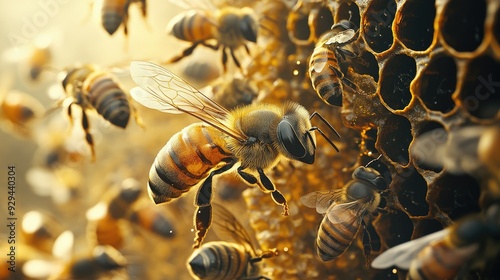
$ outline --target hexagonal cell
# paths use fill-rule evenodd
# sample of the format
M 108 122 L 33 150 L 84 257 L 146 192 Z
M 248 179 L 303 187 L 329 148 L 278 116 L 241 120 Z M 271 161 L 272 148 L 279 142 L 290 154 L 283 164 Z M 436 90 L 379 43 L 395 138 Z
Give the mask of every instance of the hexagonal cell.
M 309 26 L 309 13 L 310 11 L 302 7 L 301 3 L 297 3 L 293 8 L 289 14 L 287 21 L 287 29 L 289 33 L 290 38 L 294 43 L 302 45 L 311 43 L 309 40 L 311 36 L 311 30 Z
M 416 61 L 411 57 L 403 54 L 399 54 L 391 58 L 383 69 L 382 77 L 384 78 L 380 80 L 380 91 L 382 99 L 391 109 L 396 110 L 404 109 L 410 102 L 412 97 L 409 86 L 416 74 Z
M 398 163 L 402 165 L 407 165 L 409 161 L 408 147 L 413 138 L 411 132 L 411 123 L 404 117 L 396 115 L 393 115 L 387 119 L 379 133 L 379 139 L 380 145 L 383 151 L 391 160 Z
M 415 228 L 413 234 L 413 239 L 415 239 L 438 231 L 443 229 L 443 228 L 442 224 L 438 221 L 434 219 L 424 219 L 422 220 L 418 220 L 415 224 Z
M 350 65 L 356 73 L 361 74 L 366 74 L 372 76 L 375 82 L 378 82 L 379 76 L 379 69 L 378 62 L 373 54 L 369 52 L 365 51 L 355 60 L 352 61 L 355 62 Z
M 372 128 L 366 130 L 362 132 L 362 145 L 361 150 L 366 153 L 378 153 L 377 148 L 376 150 L 375 144 L 377 137 L 377 130 L 376 128 Z
M 355 24 L 359 29 L 360 23 L 360 13 L 359 8 L 354 2 L 350 1 L 346 1 L 341 4 L 340 5 L 337 11 L 336 18 L 337 23 L 341 20 L 348 20 Z
M 422 124 L 421 124 L 420 128 L 417 133 L 417 138 L 421 135 L 432 131 L 436 131 L 437 135 L 439 138 L 440 143 L 443 143 L 447 141 L 448 135 L 444 129 L 444 127 L 441 123 L 432 121 L 429 121 Z M 430 165 L 425 162 L 425 159 L 421 159 L 416 156 L 418 155 L 412 154 L 412 157 L 414 157 L 414 164 L 420 168 L 426 170 L 428 170 L 433 171 L 437 173 L 442 171 L 442 167 L 438 167 Z
M 412 173 L 410 174 L 405 174 L 405 181 L 401 184 L 400 189 L 397 195 L 401 204 L 404 208 L 410 215 L 414 217 L 419 216 L 426 216 L 429 211 L 429 207 L 426 201 L 427 188 L 427 184 L 424 178 L 414 169 L 410 169 L 407 173 Z
M 432 59 L 424 70 L 418 81 L 419 85 L 415 93 L 417 95 L 421 98 L 427 108 L 444 113 L 448 113 L 454 108 L 455 104 L 452 99 L 452 95 L 456 88 L 457 78 L 457 68 L 454 58 L 444 55 L 442 55 Z
M 397 245 L 410 240 L 413 230 L 413 224 L 407 214 L 401 211 L 395 209 L 391 209 L 391 212 L 381 214 L 380 218 L 374 226 L 382 239 L 384 240 L 389 247 L 393 247 Z
M 486 14 L 486 0 L 480 0 L 474 1 L 466 0 L 451 0 L 445 7 L 440 20 L 442 25 L 441 32 L 443 38 L 449 46 L 459 52 L 473 52 L 481 43 L 484 36 L 484 25 Z
M 483 56 L 475 59 L 469 63 L 467 69 L 462 88 L 459 95 L 463 108 L 468 111 L 471 115 L 481 119 L 487 119 L 494 118 L 498 113 L 500 109 L 500 63 L 496 62 L 493 58 L 487 56 Z
M 373 0 L 367 9 L 366 16 L 363 23 L 364 38 L 368 45 L 376 52 L 382 52 L 389 49 L 393 43 L 392 25 L 396 11 L 397 5 L 394 0 Z
M 325 6 L 321 6 L 317 11 L 313 19 L 314 33 L 315 38 L 319 38 L 321 35 L 330 30 L 334 22 L 332 13 L 331 12 L 329 8 Z
M 431 45 L 433 38 L 434 29 L 433 25 L 436 14 L 435 4 L 435 0 L 409 0 L 405 2 L 400 11 L 396 16 L 396 32 L 397 36 L 403 43 L 407 47 L 413 50 L 420 51 L 426 50 Z
M 477 181 L 469 175 L 458 175 L 447 174 L 437 179 L 434 183 L 434 188 L 438 189 L 438 193 L 434 199 L 435 205 L 439 208 L 441 212 L 446 213 L 452 220 L 456 220 L 468 214 L 479 212 L 480 208 L 478 202 L 480 191 L 480 187 Z M 429 198 L 430 201 L 433 198 Z

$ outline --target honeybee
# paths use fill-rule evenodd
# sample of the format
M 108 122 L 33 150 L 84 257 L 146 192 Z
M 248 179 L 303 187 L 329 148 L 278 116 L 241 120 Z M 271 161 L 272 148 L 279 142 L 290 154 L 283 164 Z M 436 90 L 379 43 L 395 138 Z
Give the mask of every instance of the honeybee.
M 305 195 L 301 198 L 302 204 L 310 208 L 315 208 L 319 214 L 325 214 L 320 225 L 316 241 L 318 254 L 322 261 L 330 261 L 342 255 L 354 240 L 361 227 L 365 227 L 365 224 L 369 222 L 371 215 L 376 212 L 381 200 L 381 196 L 379 190 L 387 188 L 387 184 L 384 178 L 375 169 L 368 167 L 360 166 L 354 170 L 351 180 L 342 189 L 325 192 L 316 191 Z
M 102 25 L 109 35 L 113 35 L 119 27 L 119 26 L 123 24 L 124 32 L 126 36 L 128 33 L 128 28 L 127 26 L 129 14 L 128 13 L 129 8 L 132 3 L 136 2 L 140 5 L 141 11 L 143 16 L 146 17 L 147 9 L 146 0 L 103 0 L 101 11 L 101 17 Z
M 499 245 L 500 233 L 500 204 L 492 204 L 485 212 L 471 215 L 442 230 L 398 245 L 387 250 L 372 261 L 372 268 L 383 269 L 395 266 L 409 271 L 406 279 L 463 279 L 470 269 L 477 266 L 486 261 L 497 256 L 500 249 Z
M 133 223 L 148 231 L 156 234 L 164 238 L 171 238 L 175 236 L 173 226 L 165 216 L 157 208 L 153 208 L 148 205 L 139 203 L 141 191 L 138 181 L 129 177 L 123 181 L 118 192 L 113 194 L 109 201 L 102 201 L 87 211 L 87 218 L 89 222 L 87 228 L 89 243 L 93 245 L 109 245 L 117 249 L 123 248 L 124 243 L 123 228 L 123 222 L 128 221 Z
M 199 247 L 211 222 L 212 177 L 237 167 L 237 174 L 249 184 L 259 186 L 261 190 L 272 195 L 273 200 L 284 209 L 284 215 L 288 215 L 288 205 L 286 199 L 263 171 L 276 165 L 281 157 L 310 164 L 314 162 L 316 145 L 313 131 L 317 131 L 338 151 L 334 143 L 318 128 L 311 125 L 310 119 L 317 115 L 335 134 L 340 137 L 333 127 L 316 112 L 310 115 L 304 107 L 296 103 L 289 102 L 280 107 L 275 105 L 253 104 L 229 111 L 169 71 L 153 63 L 136 61 L 131 64 L 132 79 L 140 86 L 131 90 L 132 97 L 144 106 L 169 113 L 186 113 L 199 119 L 205 123 L 194 123 L 171 137 L 165 146 L 159 152 L 150 170 L 148 185 L 148 193 L 156 204 L 168 202 L 180 196 L 194 186 L 201 182 L 195 201 L 196 206 L 195 219 L 196 236 L 194 247 Z
M 41 117 L 45 109 L 41 103 L 37 99 L 30 95 L 19 91 L 11 91 L 7 93 L 0 93 L 0 118 L 3 122 L 3 126 L 7 131 L 11 131 L 17 135 L 24 137 L 31 137 L 33 122 Z
M 179 39 L 193 43 L 190 47 L 184 50 L 182 54 L 171 59 L 170 62 L 176 62 L 187 56 L 191 55 L 195 48 L 200 44 L 215 50 L 217 50 L 222 46 L 222 62 L 225 73 L 227 70 L 228 50 L 236 66 L 241 69 L 240 63 L 236 57 L 234 51 L 239 47 L 243 46 L 249 55 L 250 51 L 246 42 L 257 42 L 258 23 L 254 11 L 248 7 L 239 8 L 229 6 L 225 6 L 220 9 L 192 9 L 179 14 L 170 21 L 167 27 L 167 32 Z M 216 44 L 210 44 L 209 40 L 214 40 Z
M 313 88 L 321 99 L 329 105 L 338 106 L 342 106 L 342 93 L 344 84 L 357 91 L 357 86 L 351 81 L 345 77 L 339 64 L 349 58 L 353 58 L 358 56 L 358 51 L 356 47 L 353 43 L 357 38 L 358 33 L 355 28 L 354 24 L 347 20 L 343 20 L 333 26 L 331 30 L 323 35 L 318 41 L 310 58 L 309 65 L 309 74 Z
M 214 204 L 214 222 L 219 238 L 223 239 L 228 241 L 216 241 L 203 244 L 200 248 L 196 249 L 188 259 L 187 264 L 188 270 L 195 279 L 205 280 L 214 279 L 226 280 L 233 279 L 270 279 L 263 276 L 259 276 L 259 267 L 255 264 L 265 258 L 269 258 L 278 255 L 276 249 L 264 251 L 259 254 L 256 251 L 248 234 L 243 227 L 229 211 L 220 205 Z
M 201 89 L 200 91 L 210 97 L 215 101 L 224 107 L 231 110 L 237 107 L 251 104 L 258 96 L 258 92 L 249 81 L 243 79 L 239 77 L 234 77 L 229 81 L 224 78 L 221 78 L 217 80 L 211 85 Z
M 115 126 L 122 128 L 126 128 L 131 114 L 133 115 L 138 125 L 142 127 L 142 122 L 134 110 L 133 106 L 129 103 L 129 99 L 112 74 L 106 71 L 98 69 L 96 65 L 85 65 L 81 67 L 74 67 L 68 70 L 62 82 L 63 88 L 67 94 L 67 98 L 60 101 L 56 105 L 56 107 L 60 106 L 64 101 L 69 99 L 71 102 L 68 106 L 68 114 L 72 123 L 72 105 L 77 105 L 81 107 L 82 111 L 82 126 L 84 130 L 86 141 L 89 145 L 91 150 L 92 161 L 95 161 L 95 154 L 93 137 L 89 131 L 90 126 L 86 111 L 90 109 L 96 110 L 98 114 Z
M 34 210 L 28 212 L 23 216 L 21 224 L 21 228 L 20 232 L 25 244 L 30 246 L 42 252 L 50 253 L 56 239 L 63 231 L 61 225 L 51 216 L 45 213 L 38 211 Z

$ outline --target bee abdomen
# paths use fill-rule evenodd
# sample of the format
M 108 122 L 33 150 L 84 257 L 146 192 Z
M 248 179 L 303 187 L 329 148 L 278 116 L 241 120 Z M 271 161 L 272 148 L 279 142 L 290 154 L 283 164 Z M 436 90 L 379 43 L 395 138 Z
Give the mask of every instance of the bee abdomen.
M 195 123 L 185 128 L 181 131 L 175 134 L 159 152 L 151 168 L 149 176 L 148 189 L 150 196 L 156 204 L 167 202 L 174 198 L 178 197 L 205 178 L 212 169 L 221 162 L 232 158 L 232 154 L 224 149 L 225 143 L 220 136 L 221 133 L 215 128 L 201 123 Z
M 202 41 L 213 38 L 213 23 L 206 15 L 199 11 L 192 10 L 182 14 L 181 14 L 176 18 L 172 19 L 171 32 L 176 38 L 186 41 L 191 42 L 197 42 Z
M 102 75 L 91 79 L 88 90 L 90 103 L 96 108 L 97 112 L 114 125 L 123 128 L 127 126 L 130 116 L 130 108 L 128 100 L 124 92 L 114 80 L 108 76 Z
M 334 226 L 329 220 L 326 215 L 320 227 L 318 232 L 317 243 L 317 250 L 318 254 L 323 261 L 327 261 L 332 260 L 336 258 L 342 254 L 352 242 L 357 230 L 358 229 L 349 224 L 341 223 L 336 223 Z
M 103 6 L 101 10 L 101 15 L 102 24 L 104 28 L 110 35 L 114 34 L 121 24 L 123 20 L 123 15 L 125 11 L 125 3 L 121 3 L 126 0 L 107 0 L 103 1 Z
M 335 106 L 342 106 L 342 87 L 339 76 L 337 74 L 331 67 L 338 68 L 338 62 L 333 52 L 324 47 L 317 47 L 311 57 L 309 68 L 309 72 L 313 88 L 324 101 Z
M 193 274 L 204 280 L 210 280 L 239 279 L 244 275 L 248 261 L 248 257 L 245 251 L 237 245 L 223 242 L 212 242 L 205 244 L 197 251 L 195 251 L 188 261 L 188 264 Z

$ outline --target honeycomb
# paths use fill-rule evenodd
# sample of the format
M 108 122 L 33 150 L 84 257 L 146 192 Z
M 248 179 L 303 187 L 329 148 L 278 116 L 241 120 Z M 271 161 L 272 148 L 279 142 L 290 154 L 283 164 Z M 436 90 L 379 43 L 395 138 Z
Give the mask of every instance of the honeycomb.
M 283 103 L 287 99 L 305 105 L 309 112 L 317 111 L 339 131 L 342 139 L 331 138 L 340 149 L 338 154 L 323 137 L 318 137 L 315 163 L 311 165 L 283 161 L 267 173 L 288 201 L 290 216 L 284 217 L 269 195 L 256 188 L 250 188 L 230 173 L 214 178 L 215 194 L 213 200 L 224 204 L 247 229 L 262 250 L 276 248 L 280 255 L 260 261 L 261 274 L 272 279 L 403 279 L 407 272 L 403 270 L 373 270 L 369 265 L 371 260 L 386 249 L 444 228 L 461 218 L 484 209 L 500 195 L 494 172 L 498 170 L 498 160 L 491 155 L 485 165 L 494 171 L 477 174 L 457 173 L 430 164 L 414 154 L 412 148 L 420 136 L 433 131 L 444 132 L 441 140 L 454 139 L 457 129 L 467 126 L 485 127 L 499 124 L 500 114 L 500 2 L 495 0 L 276 0 L 272 1 L 212 0 L 214 6 L 250 6 L 258 14 L 260 27 L 257 43 L 249 44 L 250 52 L 235 52 L 243 67 L 223 73 L 219 55 L 200 46 L 193 54 L 177 64 L 165 65 L 200 87 L 210 85 L 215 89 L 234 77 L 246 80 L 253 90 L 258 89 L 253 102 Z M 95 140 L 97 160 L 92 164 L 79 120 L 71 127 L 64 109 L 50 114 L 35 124 L 33 138 L 20 140 L 9 132 L 2 132 L 1 156 L 17 167 L 19 209 L 16 216 L 39 209 L 52 214 L 60 227 L 75 233 L 75 255 L 91 252 L 85 225 L 78 221 L 85 218 L 85 211 L 101 201 L 103 195 L 130 176 L 146 184 L 149 169 L 158 151 L 172 135 L 195 120 L 183 115 L 167 115 L 134 104 L 145 125 L 143 129 L 132 123 L 124 130 L 113 127 L 96 114 L 90 113 L 90 130 Z M 128 36 L 118 32 L 110 38 L 98 24 L 83 21 L 76 24 L 66 9 L 85 10 L 82 5 L 59 2 L 57 12 L 49 18 L 77 37 L 51 55 L 52 67 L 61 71 L 78 63 L 95 63 L 108 68 L 121 68 L 123 72 L 116 75 L 125 90 L 134 86 L 126 70 L 131 60 L 165 61 L 185 47 L 161 32 L 177 11 L 164 1 L 149 0 L 146 24 L 137 10 L 129 11 Z M 388 190 L 382 190 L 381 210 L 366 224 L 371 240 L 371 254 L 365 258 L 360 230 L 355 241 L 343 255 L 331 262 L 322 262 L 316 254 L 315 241 L 322 215 L 300 204 L 300 198 L 307 193 L 342 188 L 350 179 L 354 168 L 370 163 L 388 181 Z M 169 241 L 141 229 L 127 226 L 124 247 L 119 249 L 129 262 L 124 272 L 99 275 L 103 279 L 190 279 L 185 264 L 192 251 L 194 201 L 195 189 L 180 198 L 158 208 L 173 222 L 178 235 Z M 312 87 L 307 67 L 312 52 L 320 36 L 341 20 L 349 20 L 359 27 L 356 43 L 361 51 L 355 62 L 341 71 L 360 88 L 357 92 L 344 86 L 342 107 L 333 107 L 322 101 Z M 26 64 L 2 65 L 2 72 L 16 72 L 14 86 L 32 94 L 50 108 L 55 102 L 46 95 L 52 86 L 60 84 L 56 73 L 42 72 L 34 82 L 24 78 Z M 54 260 L 54 256 L 27 245 L 20 245 L 18 263 L 21 267 L 29 259 Z M 470 279 L 492 279 L 498 272 L 498 257 L 482 269 L 471 271 Z M 32 187 L 41 177 L 25 178 L 30 173 L 50 180 L 52 186 Z M 12 279 L 13 275 L 3 274 L 6 268 L 1 266 L 0 279 Z M 206 241 L 218 241 L 217 235 L 210 230 Z M 20 234 L 17 242 L 25 244 L 29 241 Z M 6 172 L 1 172 L 0 179 L 6 183 Z M 10 15 L 1 20 L 14 20 Z M 7 240 L 2 230 L 0 238 Z M 142 199 L 148 199 L 144 190 Z

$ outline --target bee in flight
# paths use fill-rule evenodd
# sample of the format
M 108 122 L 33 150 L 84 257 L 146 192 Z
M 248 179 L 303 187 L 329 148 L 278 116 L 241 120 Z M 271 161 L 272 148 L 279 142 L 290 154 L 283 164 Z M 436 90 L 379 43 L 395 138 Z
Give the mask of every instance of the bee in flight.
M 187 56 L 191 55 L 197 46 L 201 44 L 212 49 L 217 50 L 222 46 L 222 62 L 225 73 L 227 69 L 228 50 L 236 66 L 241 69 L 240 63 L 236 57 L 234 51 L 242 45 L 249 54 L 250 52 L 246 42 L 256 42 L 258 25 L 254 11 L 248 7 L 238 8 L 236 7 L 226 6 L 219 9 L 212 7 L 205 7 L 202 9 L 190 9 L 178 15 L 171 20 L 167 27 L 167 32 L 179 39 L 185 41 L 193 43 L 190 47 L 184 50 L 182 54 L 171 59 L 170 62 L 176 62 Z M 210 44 L 210 40 L 216 41 L 216 44 Z
M 333 26 L 331 30 L 325 33 L 318 41 L 310 58 L 309 65 L 309 74 L 313 88 L 321 99 L 329 105 L 338 106 L 342 106 L 342 93 L 344 84 L 357 91 L 358 89 L 354 83 L 344 76 L 340 65 L 348 59 L 354 58 L 358 56 L 358 50 L 353 42 L 357 39 L 358 32 L 355 30 L 355 26 L 351 21 L 343 20 Z
M 500 249 L 500 208 L 500 204 L 492 204 L 485 212 L 471 215 L 442 230 L 398 245 L 387 250 L 372 261 L 372 268 L 383 269 L 395 266 L 408 271 L 407 279 L 464 279 L 471 268 L 478 266 L 487 261 L 498 256 Z
M 376 212 L 381 200 L 380 190 L 387 188 L 387 184 L 384 178 L 375 169 L 368 167 L 360 166 L 354 170 L 351 180 L 341 189 L 325 192 L 316 191 L 305 195 L 301 198 L 302 204 L 310 208 L 315 208 L 318 213 L 325 215 L 320 225 L 316 241 L 318 254 L 322 261 L 329 261 L 341 256 L 353 242 L 358 231 L 368 223 L 371 215 Z M 366 251 L 364 255 L 369 255 Z
M 39 119 L 43 116 L 44 108 L 40 101 L 27 93 L 16 91 L 7 92 L 0 92 L 0 118 L 1 124 L 6 130 L 22 137 L 28 138 L 32 136 L 33 125 L 35 120 Z
M 146 0 L 103 0 L 101 10 L 101 19 L 103 27 L 109 35 L 113 35 L 119 27 L 123 24 L 124 30 L 124 34 L 127 35 L 128 33 L 128 26 L 127 28 L 129 13 L 129 8 L 132 3 L 137 2 L 140 6 L 142 15 L 146 18 Z
M 83 66 L 70 68 L 65 75 L 62 84 L 64 90 L 67 97 L 57 102 L 54 108 L 60 107 L 67 98 L 71 101 L 68 107 L 67 111 L 72 123 L 72 105 L 77 105 L 81 107 L 82 111 L 82 118 L 81 122 L 85 133 L 85 138 L 91 149 L 92 161 L 95 161 L 95 154 L 93 138 L 89 130 L 90 126 L 86 111 L 89 110 L 96 110 L 98 114 L 115 126 L 122 128 L 126 128 L 131 114 L 133 115 L 138 125 L 142 127 L 142 122 L 129 102 L 129 99 L 112 74 L 108 71 L 100 70 L 96 65 L 85 65 Z
M 272 257 L 279 254 L 275 249 L 264 251 L 258 254 L 248 234 L 243 227 L 229 211 L 222 206 L 214 203 L 214 227 L 218 237 L 227 241 L 217 241 L 205 243 L 199 248 L 194 251 L 187 261 L 187 267 L 193 277 L 201 280 L 218 279 L 222 280 L 243 279 L 270 279 L 263 276 L 258 276 L 259 270 L 257 263 L 263 259 Z
M 311 125 L 310 119 L 316 115 L 334 132 L 340 137 L 333 127 L 322 117 L 317 112 L 310 115 L 304 107 L 296 103 L 288 102 L 280 106 L 265 104 L 252 104 L 229 111 L 197 90 L 182 79 L 160 66 L 147 62 L 132 62 L 130 69 L 133 80 L 140 86 L 131 90 L 132 97 L 144 106 L 168 113 L 186 113 L 199 119 L 204 123 L 194 123 L 172 136 L 158 154 L 149 172 L 148 191 L 150 196 L 156 204 L 168 202 L 180 196 L 194 186 L 201 182 L 195 201 L 197 208 L 195 216 L 196 237 L 194 247 L 199 247 L 211 222 L 212 177 L 237 167 L 237 174 L 250 185 L 256 185 L 263 191 L 272 195 L 273 200 L 284 208 L 284 215 L 288 215 L 288 205 L 285 198 L 264 172 L 276 165 L 282 156 L 309 164 L 314 162 L 316 145 L 313 131 L 317 131 L 338 151 L 333 142 L 318 128 Z

